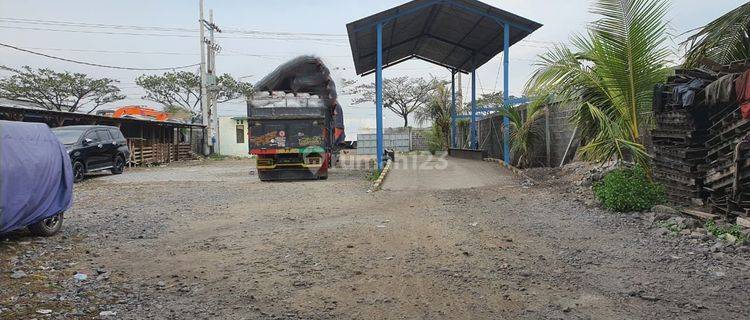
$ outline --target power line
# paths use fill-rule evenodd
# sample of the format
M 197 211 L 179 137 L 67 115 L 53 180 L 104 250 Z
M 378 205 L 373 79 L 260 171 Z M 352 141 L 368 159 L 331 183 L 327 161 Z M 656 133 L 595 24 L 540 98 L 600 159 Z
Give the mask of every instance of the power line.
M 106 65 L 75 60 L 54 56 L 25 49 L 3 43 L 0 43 L 0 47 L 1 46 L 24 52 L 53 59 L 74 63 L 79 64 L 92 66 L 105 68 L 125 70 L 142 71 L 163 71 L 181 69 L 198 66 L 201 64 L 195 64 L 165 68 L 142 68 L 126 67 Z
M 124 32 L 85 30 L 57 29 L 34 27 L 8 26 L 0 26 L 0 28 L 5 29 L 27 30 L 36 31 L 62 32 L 73 33 L 95 34 L 114 35 L 139 36 L 171 37 L 184 38 L 195 38 L 195 35 L 185 34 L 153 33 Z M 323 41 L 340 42 L 349 41 L 346 39 L 318 38 L 299 36 L 296 37 L 286 36 L 280 34 L 262 34 L 255 36 L 248 34 L 243 36 L 222 36 L 216 38 L 231 39 L 244 39 L 267 40 L 277 40 L 314 41 Z M 160 32 L 165 30 L 156 30 Z
M 152 55 L 173 55 L 192 56 L 196 56 L 200 54 L 196 53 L 176 52 L 147 51 L 127 51 L 105 50 L 84 49 L 62 48 L 31 47 L 24 47 L 24 49 L 31 50 L 37 50 L 60 51 L 74 52 L 95 53 L 118 54 L 129 54 Z
M 225 36 L 219 37 L 227 39 L 283 40 L 314 41 L 348 42 L 348 35 L 344 34 L 318 33 L 281 32 L 238 29 L 234 28 L 226 29 L 224 33 L 244 35 L 239 37 Z M 8 18 L 4 18 L 0 17 L 0 22 L 8 22 L 29 24 L 86 28 L 106 28 L 120 30 L 157 31 L 191 33 L 197 31 L 189 28 L 150 26 L 120 25 L 83 23 L 63 21 Z M 44 31 L 61 32 L 69 32 L 99 34 L 116 35 L 147 36 L 182 37 L 194 37 L 194 35 L 184 34 L 144 33 L 83 30 L 55 29 L 32 27 L 8 26 L 0 26 L 0 28 L 11 29 Z M 516 45 L 529 47 L 542 48 L 547 49 L 552 44 L 557 44 L 560 42 L 537 40 L 521 39 Z
M 128 29 L 133 30 L 141 30 L 152 31 L 156 30 L 161 31 L 186 32 L 194 32 L 198 30 L 196 29 L 173 27 L 147 26 L 122 25 L 87 23 L 64 21 L 49 20 L 29 19 L 14 18 L 0 17 L 0 21 L 36 25 L 61 26 L 92 28 Z
M 0 20 L 9 22 L 38 25 L 64 26 L 90 28 L 105 28 L 125 30 L 136 30 L 155 31 L 184 32 L 195 33 L 197 29 L 178 27 L 147 26 L 129 25 L 109 24 L 87 23 L 52 20 L 28 19 L 0 17 Z M 347 34 L 315 33 L 283 32 L 252 30 L 237 28 L 228 28 L 221 30 L 225 33 L 246 34 L 274 35 L 297 36 L 339 37 L 347 37 Z
M 176 52 L 154 51 L 130 51 L 108 50 L 86 49 L 64 48 L 34 47 L 23 47 L 23 49 L 30 50 L 60 51 L 67 52 L 99 53 L 110 54 L 125 54 L 148 55 L 167 55 L 190 56 L 198 56 L 200 53 Z M 246 53 L 229 49 L 224 49 L 227 53 L 220 54 L 225 57 L 234 56 L 252 57 L 268 59 L 281 59 L 288 58 L 303 54 L 301 53 L 277 54 L 256 54 Z M 351 58 L 351 56 L 339 56 L 325 55 L 324 58 Z
M 15 23 L 58 26 L 64 26 L 88 28 L 104 28 L 126 30 L 162 31 L 175 32 L 182 32 L 193 33 L 197 31 L 196 29 L 181 27 L 147 26 L 139 25 L 103 24 L 95 23 L 86 23 L 67 21 L 53 20 L 31 19 L 0 17 L 0 20 Z M 227 28 L 223 29 L 224 33 L 262 35 L 293 36 L 308 36 L 321 37 L 344 38 L 348 38 L 348 34 L 328 33 L 316 33 L 288 32 L 253 30 L 238 28 Z M 561 42 L 557 41 L 537 40 L 524 39 L 521 42 L 535 43 L 540 44 L 557 44 Z

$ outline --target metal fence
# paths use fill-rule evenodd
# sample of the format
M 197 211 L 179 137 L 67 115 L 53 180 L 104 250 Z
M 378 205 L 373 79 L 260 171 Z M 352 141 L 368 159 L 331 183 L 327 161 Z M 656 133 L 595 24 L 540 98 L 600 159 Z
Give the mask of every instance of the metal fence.
M 412 128 L 387 128 L 383 135 L 384 149 L 392 149 L 398 152 L 423 151 L 428 149 L 427 136 L 428 129 Z M 376 147 L 377 139 L 376 134 L 372 133 L 357 134 L 357 154 L 362 155 L 376 155 Z
M 410 136 L 408 132 L 406 133 L 383 133 L 383 144 L 385 149 L 392 149 L 398 152 L 406 152 L 410 151 Z M 377 143 L 375 134 L 357 134 L 357 154 L 362 155 L 375 155 L 377 150 L 376 143 Z

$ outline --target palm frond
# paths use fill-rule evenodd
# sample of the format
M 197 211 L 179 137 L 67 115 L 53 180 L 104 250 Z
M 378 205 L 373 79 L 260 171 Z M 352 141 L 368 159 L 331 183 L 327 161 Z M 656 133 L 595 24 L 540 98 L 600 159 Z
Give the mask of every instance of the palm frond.
M 750 2 L 748 2 L 722 16 L 703 27 L 696 33 L 681 44 L 687 49 L 685 65 L 688 67 L 699 67 L 705 62 L 710 62 L 716 64 L 725 64 L 740 60 L 750 59 Z
M 534 146 L 542 140 L 542 135 L 540 129 L 536 124 L 539 119 L 544 115 L 545 109 L 544 104 L 538 100 L 524 106 L 518 106 L 501 108 L 499 111 L 500 116 L 508 117 L 510 125 L 509 129 L 510 133 L 510 152 L 518 159 L 517 164 L 520 167 L 527 167 L 530 163 L 530 154 Z
M 580 150 L 581 156 L 596 161 L 631 158 L 646 166 L 648 158 L 640 139 L 640 127 L 643 113 L 650 110 L 654 85 L 665 80 L 670 69 L 665 68 L 669 52 L 666 46 L 667 25 L 664 19 L 668 9 L 668 2 L 664 0 L 597 0 L 590 10 L 600 18 L 591 23 L 587 33 L 573 36 L 571 42 L 573 49 L 557 46 L 540 56 L 537 68 L 527 86 L 527 92 L 539 95 L 553 94 L 562 100 L 575 106 L 571 119 L 577 126 L 585 144 Z

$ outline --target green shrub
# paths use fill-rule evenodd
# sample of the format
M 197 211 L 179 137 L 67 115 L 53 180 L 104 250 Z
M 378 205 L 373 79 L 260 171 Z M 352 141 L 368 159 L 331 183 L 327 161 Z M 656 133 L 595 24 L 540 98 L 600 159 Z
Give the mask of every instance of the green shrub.
M 704 227 L 707 231 L 717 237 L 721 236 L 725 234 L 729 234 L 735 237 L 740 244 L 747 242 L 749 239 L 742 233 L 742 229 L 740 225 L 734 224 L 728 227 L 729 228 L 724 228 L 717 226 L 714 220 L 709 220 L 705 223 Z
M 437 126 L 433 125 L 432 129 L 426 133 L 426 137 L 428 146 L 428 150 L 430 154 L 435 155 L 439 151 L 446 150 L 447 147 L 446 142 L 446 138 Z
M 664 201 L 664 191 L 661 186 L 653 182 L 648 178 L 644 169 L 640 165 L 631 169 L 627 168 L 617 169 L 606 175 L 602 182 L 595 184 L 594 189 L 595 195 L 607 209 L 618 212 L 642 211 L 647 210 Z

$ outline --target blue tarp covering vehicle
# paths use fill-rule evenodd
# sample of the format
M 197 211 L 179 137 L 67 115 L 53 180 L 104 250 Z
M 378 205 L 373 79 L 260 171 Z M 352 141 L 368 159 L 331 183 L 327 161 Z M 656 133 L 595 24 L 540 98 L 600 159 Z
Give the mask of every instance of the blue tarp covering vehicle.
M 0 234 L 27 227 L 36 235 L 51 236 L 61 229 L 63 213 L 72 206 L 73 178 L 71 161 L 65 148 L 46 124 L 5 121 L 0 121 Z

